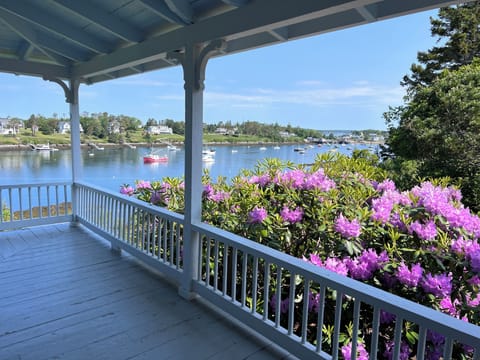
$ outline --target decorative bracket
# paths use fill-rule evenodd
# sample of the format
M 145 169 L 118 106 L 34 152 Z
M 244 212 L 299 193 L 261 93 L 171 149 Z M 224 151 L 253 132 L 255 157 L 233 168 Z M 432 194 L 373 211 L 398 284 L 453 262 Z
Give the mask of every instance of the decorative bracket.
M 43 80 L 50 81 L 56 83 L 61 86 L 64 91 L 65 95 L 66 102 L 71 104 L 74 103 L 75 97 L 74 99 L 74 94 L 73 90 L 66 85 L 63 81 L 57 78 L 53 78 L 45 76 L 44 75 Z
M 193 85 L 196 90 L 203 90 L 204 88 L 205 72 L 207 63 L 210 58 L 214 55 L 224 53 L 227 45 L 225 40 L 219 39 L 211 42 L 204 46 L 194 60 L 194 74 Z M 171 52 L 167 54 L 167 59 L 181 64 L 183 68 L 184 74 L 184 79 L 187 84 L 188 80 L 186 74 L 188 74 L 188 69 L 184 68 L 187 66 L 186 55 L 184 52 Z

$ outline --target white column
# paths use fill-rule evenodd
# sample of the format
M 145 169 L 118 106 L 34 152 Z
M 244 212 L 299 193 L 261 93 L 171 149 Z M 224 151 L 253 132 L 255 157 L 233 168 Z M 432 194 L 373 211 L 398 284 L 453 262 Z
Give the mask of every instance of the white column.
M 201 221 L 202 182 L 201 184 L 202 170 L 203 114 L 203 81 L 200 87 L 198 81 L 199 77 L 197 63 L 199 61 L 200 49 L 198 45 L 186 47 L 182 62 L 184 74 L 185 102 L 185 211 L 184 216 L 185 220 L 184 231 L 184 249 L 183 253 L 184 259 L 183 281 L 180 285 L 179 294 L 186 299 L 192 299 L 194 295 L 191 290 L 191 283 L 198 275 L 198 261 L 199 235 L 192 230 L 192 225 Z
M 71 79 L 70 83 L 70 87 L 71 97 L 69 103 L 70 107 L 71 137 L 72 166 L 72 181 L 75 182 L 81 178 L 82 165 L 81 163 L 80 120 L 79 107 L 78 94 L 79 86 L 79 82 Z
M 181 61 L 184 73 L 185 103 L 185 204 L 184 223 L 183 275 L 178 294 L 187 299 L 192 299 L 195 295 L 192 291 L 192 283 L 198 276 L 198 268 L 199 234 L 194 231 L 192 225 L 201 223 L 202 199 L 203 186 L 201 181 L 202 177 L 202 153 L 203 131 L 203 95 L 206 64 L 210 56 L 224 47 L 224 42 L 217 41 L 206 46 L 196 44 L 187 45 L 183 54 L 171 54 L 171 57 Z
M 78 204 L 76 196 L 77 191 L 75 185 L 76 182 L 81 179 L 82 166 L 81 159 L 80 123 L 79 102 L 78 92 L 80 83 L 75 80 L 70 80 L 70 98 L 66 100 L 69 102 L 70 112 L 71 140 L 72 170 L 72 180 L 73 184 L 72 191 L 72 202 L 73 220 L 75 223 L 78 212 Z

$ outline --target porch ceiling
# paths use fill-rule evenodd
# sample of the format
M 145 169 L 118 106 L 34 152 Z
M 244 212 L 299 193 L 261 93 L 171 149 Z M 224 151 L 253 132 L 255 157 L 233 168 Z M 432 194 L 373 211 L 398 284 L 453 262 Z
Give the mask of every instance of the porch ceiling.
M 455 4 L 459 1 L 419 0 L 239 0 L 26 0 L 20 1 L 0 0 L 0 72 L 66 79 L 77 79 L 85 83 L 93 83 L 177 65 L 166 57 L 168 52 L 182 51 L 185 45 L 223 39 L 227 44 L 224 54 L 237 52 L 299 38 L 332 31 L 425 10 Z

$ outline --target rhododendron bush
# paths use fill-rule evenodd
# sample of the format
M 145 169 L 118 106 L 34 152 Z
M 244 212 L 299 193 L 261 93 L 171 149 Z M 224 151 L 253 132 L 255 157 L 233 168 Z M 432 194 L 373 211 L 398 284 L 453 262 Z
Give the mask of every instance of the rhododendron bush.
M 401 192 L 370 159 L 362 157 L 351 158 L 338 154 L 324 154 L 318 156 L 314 164 L 301 166 L 270 159 L 258 164 L 254 171 L 244 171 L 229 182 L 222 178 L 214 182 L 207 174 L 203 179 L 203 221 L 305 260 L 315 265 L 383 289 L 468 322 L 480 325 L 480 243 L 480 218 L 462 205 L 460 191 L 441 182 L 424 182 L 407 191 Z M 184 212 L 183 181 L 177 178 L 167 178 L 162 181 L 137 181 L 135 187 L 123 186 L 120 192 L 177 212 Z M 394 315 L 381 311 L 382 333 L 385 338 L 378 357 L 391 359 L 393 346 L 392 339 Z M 418 329 L 412 327 L 407 330 L 401 345 L 402 358 L 407 359 L 415 356 Z M 437 359 L 442 355 L 444 338 L 430 330 L 427 335 L 427 359 Z M 368 358 L 364 345 L 368 344 L 367 329 L 363 329 L 357 352 L 358 358 Z M 349 333 L 345 330 L 341 339 L 343 346 L 341 351 L 345 358 L 350 358 L 351 351 Z M 311 290 L 308 309 L 312 314 L 316 313 L 319 294 Z M 454 353 L 460 358 L 468 358 L 472 350 L 457 343 Z M 290 306 L 287 296 L 281 296 L 282 312 Z M 324 342 L 329 342 L 328 329 L 324 329 Z M 271 297 L 270 306 L 276 308 L 275 297 Z

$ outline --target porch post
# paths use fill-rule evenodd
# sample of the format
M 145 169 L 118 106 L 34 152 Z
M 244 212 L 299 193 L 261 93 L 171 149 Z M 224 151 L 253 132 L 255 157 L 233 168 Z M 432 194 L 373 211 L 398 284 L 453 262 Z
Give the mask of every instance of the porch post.
M 75 223 L 78 212 L 77 205 L 75 184 L 81 177 L 81 172 L 82 168 L 81 163 L 80 140 L 80 123 L 78 93 L 80 82 L 74 79 L 70 79 L 69 86 L 61 79 L 44 76 L 43 80 L 54 82 L 61 86 L 64 91 L 66 102 L 69 103 L 70 116 L 71 134 L 72 171 L 72 208 L 73 220 Z
M 198 44 L 188 44 L 183 54 L 177 53 L 169 54 L 169 58 L 180 61 L 183 67 L 185 96 L 185 207 L 184 217 L 185 221 L 184 227 L 183 270 L 182 280 L 179 289 L 180 296 L 187 299 L 192 299 L 195 295 L 192 291 L 192 282 L 198 278 L 198 272 L 199 234 L 193 230 L 193 225 L 201 223 L 202 199 L 202 153 L 203 131 L 203 95 L 206 64 L 211 55 L 223 48 L 223 42 L 216 41 L 206 46 Z
M 81 152 L 80 129 L 79 100 L 78 99 L 79 81 L 71 79 L 70 82 L 70 101 L 67 99 L 69 103 L 70 111 L 71 141 L 72 169 L 72 204 L 73 220 L 75 223 L 78 212 L 78 204 L 76 196 L 76 183 L 81 177 L 82 166 L 81 161 Z

